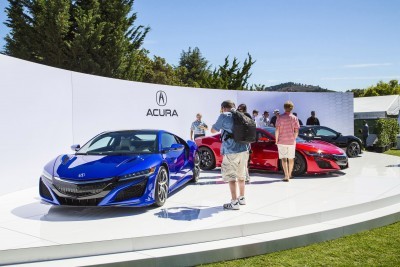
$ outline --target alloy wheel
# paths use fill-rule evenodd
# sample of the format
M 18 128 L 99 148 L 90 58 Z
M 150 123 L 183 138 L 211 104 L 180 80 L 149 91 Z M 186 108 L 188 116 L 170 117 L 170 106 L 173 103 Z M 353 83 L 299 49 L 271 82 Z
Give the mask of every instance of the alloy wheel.
M 158 174 L 157 187 L 157 193 L 158 201 L 161 203 L 165 203 L 166 200 L 168 196 L 168 176 L 166 171 L 164 170 L 166 169 L 161 169 L 159 175 Z
M 215 168 L 215 158 L 212 152 L 209 148 L 203 147 L 199 149 L 200 162 L 199 165 L 201 169 L 206 170 L 210 170 Z
M 354 157 L 358 156 L 359 153 L 360 155 L 360 145 L 356 142 L 352 142 L 348 145 L 347 149 L 347 153 L 349 157 Z
M 200 172 L 200 164 L 201 162 L 200 157 L 198 152 L 196 152 L 194 158 L 194 162 L 193 177 L 192 181 L 195 183 L 199 180 Z

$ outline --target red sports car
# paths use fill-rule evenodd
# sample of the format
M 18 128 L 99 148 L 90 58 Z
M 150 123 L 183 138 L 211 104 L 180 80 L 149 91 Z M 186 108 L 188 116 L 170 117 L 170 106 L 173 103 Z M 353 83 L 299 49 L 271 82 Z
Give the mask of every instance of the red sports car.
M 301 138 L 297 138 L 295 163 L 293 171 L 293 175 L 297 176 L 306 173 L 312 174 L 319 173 L 325 173 L 338 170 L 343 169 L 348 167 L 348 159 L 346 154 L 342 149 L 323 141 L 315 140 L 307 141 Z M 257 141 L 251 144 L 252 153 L 250 157 L 249 169 L 255 169 L 277 171 L 281 170 L 277 147 L 275 143 L 275 128 L 269 127 L 264 128 L 257 128 Z M 210 170 L 221 166 L 222 158 L 220 152 L 221 142 L 219 133 L 217 135 L 195 139 L 199 148 L 199 152 L 201 160 L 200 167 L 204 170 Z

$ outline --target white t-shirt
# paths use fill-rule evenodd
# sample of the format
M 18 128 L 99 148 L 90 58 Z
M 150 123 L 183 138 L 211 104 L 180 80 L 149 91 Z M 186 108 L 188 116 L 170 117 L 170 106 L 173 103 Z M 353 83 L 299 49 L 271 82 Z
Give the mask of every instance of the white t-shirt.
M 259 121 L 260 119 L 259 124 L 260 126 L 258 127 L 269 127 L 270 125 L 270 121 L 269 117 L 267 118 L 263 117 L 265 116 L 260 116 Z
M 256 123 L 256 127 L 261 127 L 259 125 L 260 121 L 259 118 L 261 117 L 258 116 L 254 117 L 253 115 L 252 118 L 255 122 Z

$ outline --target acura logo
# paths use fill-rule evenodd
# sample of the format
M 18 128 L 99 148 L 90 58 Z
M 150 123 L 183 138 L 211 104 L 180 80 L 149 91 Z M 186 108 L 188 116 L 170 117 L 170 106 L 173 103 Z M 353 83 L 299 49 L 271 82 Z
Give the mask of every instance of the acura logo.
M 157 91 L 156 96 L 156 101 L 159 106 L 165 106 L 167 103 L 167 96 L 165 92 L 163 91 Z
M 176 110 L 174 109 L 163 108 L 159 108 L 153 109 L 155 108 L 149 108 L 147 112 L 146 116 L 157 117 L 174 117 L 174 116 L 178 117 L 178 114 Z M 161 91 L 157 91 L 156 96 L 156 101 L 157 105 L 161 107 L 166 106 L 167 102 L 167 94 L 163 91 L 159 90 Z

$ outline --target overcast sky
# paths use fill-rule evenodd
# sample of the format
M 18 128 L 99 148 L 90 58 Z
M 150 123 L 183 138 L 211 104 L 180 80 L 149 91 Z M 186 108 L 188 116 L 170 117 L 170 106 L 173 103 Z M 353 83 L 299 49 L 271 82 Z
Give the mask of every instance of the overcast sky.
M 252 69 L 251 83 L 273 85 L 290 81 L 316 85 L 333 90 L 342 91 L 355 88 L 364 88 L 374 84 L 381 80 L 400 79 L 400 1 L 396 0 L 286 0 L 203 0 L 199 1 L 189 0 L 135 0 L 134 10 L 138 15 L 138 23 L 151 27 L 151 31 L 148 35 L 144 45 L 152 54 L 166 58 L 170 64 L 177 64 L 181 52 L 189 47 L 198 47 L 213 66 L 221 65 L 226 55 L 243 60 L 249 52 L 257 62 Z M 0 0 L 0 22 L 6 21 L 4 9 L 8 1 Z M 4 38 L 9 30 L 3 24 L 0 28 L 0 47 L 4 45 Z

